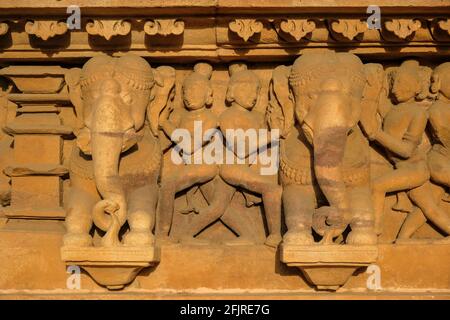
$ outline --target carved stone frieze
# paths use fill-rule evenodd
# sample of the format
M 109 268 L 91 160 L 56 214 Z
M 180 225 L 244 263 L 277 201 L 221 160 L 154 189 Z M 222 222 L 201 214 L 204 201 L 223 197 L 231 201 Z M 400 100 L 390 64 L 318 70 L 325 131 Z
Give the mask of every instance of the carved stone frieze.
M 32 20 L 25 23 L 25 32 L 29 34 L 29 35 L 33 35 L 45 41 L 56 36 L 65 34 L 68 30 L 66 22 L 62 21 L 46 20 Z
M 393 20 L 386 21 L 385 24 L 386 29 L 400 39 L 405 40 L 413 35 L 416 31 L 420 29 L 422 25 L 421 21 L 417 19 L 391 19 Z
M 353 19 L 341 19 L 337 20 L 333 20 L 330 22 L 331 30 L 336 33 L 348 40 L 353 40 L 359 35 L 363 33 L 368 30 L 368 26 L 366 21 L 357 20 Z
M 439 20 L 437 24 L 438 24 L 439 28 L 443 31 L 447 32 L 447 33 L 450 37 L 450 19 Z
M 229 22 L 229 29 L 233 32 L 237 34 L 240 38 L 247 42 L 252 36 L 261 32 L 263 28 L 263 23 L 260 21 L 256 19 L 236 19 L 234 20 Z
M 9 28 L 9 26 L 6 22 L 0 21 L 0 36 L 3 35 L 4 35 L 8 32 Z
M 316 28 L 316 24 L 314 21 L 306 19 L 282 19 L 275 22 L 281 31 L 293 37 L 297 41 L 299 41 Z
M 184 28 L 185 22 L 179 19 L 153 19 L 155 20 L 150 20 L 145 23 L 144 28 L 145 33 L 152 36 L 157 35 L 165 36 L 174 35 L 180 35 L 184 32 Z
M 118 20 L 113 20 L 95 19 L 87 22 L 86 27 L 86 31 L 91 35 L 97 35 L 109 40 L 114 36 L 124 36 L 129 34 L 131 30 L 131 25 L 130 21 L 122 19 Z
M 200 288 L 208 288 L 208 297 L 226 289 L 240 299 L 246 291 L 259 296 L 292 297 L 300 292 L 315 299 L 317 294 L 336 298 L 335 291 L 355 297 L 404 295 L 403 288 L 414 288 L 414 296 L 449 297 L 450 286 L 450 59 L 447 52 L 450 39 L 450 4 L 429 0 L 406 0 L 406 4 L 380 0 L 381 16 L 373 19 L 382 25 L 377 29 L 369 28 L 365 1 L 343 0 L 316 5 L 312 2 L 220 1 L 131 0 L 126 6 L 100 1 L 81 8 L 80 28 L 69 30 L 65 6 L 60 1 L 25 4 L 0 0 L 0 205 L 0 295 L 32 294 L 77 297 L 111 297 L 109 290 L 121 290 L 120 297 L 198 295 Z

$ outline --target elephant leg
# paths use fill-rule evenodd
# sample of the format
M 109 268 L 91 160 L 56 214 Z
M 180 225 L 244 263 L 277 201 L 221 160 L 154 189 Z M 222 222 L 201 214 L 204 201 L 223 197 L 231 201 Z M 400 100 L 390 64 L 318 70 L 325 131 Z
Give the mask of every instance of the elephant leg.
M 66 233 L 63 239 L 64 245 L 69 246 L 79 246 L 83 247 L 92 245 L 92 238 L 89 233 L 93 224 L 91 212 L 94 205 L 100 198 L 97 192 L 93 181 L 72 175 L 71 176 L 71 183 L 72 185 L 67 206 L 67 215 L 65 221 L 66 229 Z
M 153 244 L 154 238 L 152 231 L 154 227 L 156 208 L 158 197 L 158 187 L 156 183 L 155 184 L 143 186 L 136 189 L 129 193 L 128 198 L 129 205 L 128 206 L 128 223 L 131 231 L 124 237 L 124 245 L 148 245 Z
M 401 228 L 397 237 L 397 241 L 402 240 L 410 239 L 415 232 L 424 224 L 425 224 L 427 220 L 425 216 L 420 208 L 416 207 L 406 218 Z
M 286 225 L 288 230 L 283 238 L 283 243 L 287 245 L 306 245 L 313 244 L 314 240 L 312 234 L 312 218 L 316 205 L 314 189 L 312 185 L 299 185 L 291 184 L 284 187 L 282 197 L 285 219 Z
M 373 206 L 371 196 L 371 191 L 369 186 L 359 186 L 357 187 L 349 188 L 349 191 L 351 208 L 350 212 L 353 217 L 346 217 L 346 221 L 350 221 L 351 231 L 348 235 L 346 241 L 348 244 L 363 245 L 377 244 L 377 236 L 375 231 Z

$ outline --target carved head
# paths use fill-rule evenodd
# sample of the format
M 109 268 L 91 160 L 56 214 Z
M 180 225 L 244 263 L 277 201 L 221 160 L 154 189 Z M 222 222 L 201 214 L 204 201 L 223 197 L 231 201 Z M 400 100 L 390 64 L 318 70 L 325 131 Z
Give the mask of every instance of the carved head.
M 154 87 L 155 82 L 152 69 L 146 60 L 138 56 L 130 54 L 127 54 L 117 59 L 114 68 L 114 77 L 121 85 L 121 96 L 125 103 L 133 106 L 133 108 L 140 110 L 144 109 L 152 98 L 151 95 L 152 88 Z
M 433 72 L 431 78 L 431 91 L 434 93 L 439 93 L 445 97 L 445 98 L 450 99 L 450 62 L 446 62 L 436 67 Z
M 350 104 L 360 104 L 366 80 L 362 62 L 357 56 L 347 53 L 322 52 L 320 53 L 308 53 L 297 58 L 292 67 L 289 79 L 290 86 L 295 102 L 295 109 L 297 117 L 301 123 L 307 112 L 317 101 L 320 95 L 328 91 L 338 92 L 342 96 L 348 98 Z
M 210 106 L 213 101 L 213 92 L 210 80 L 212 73 L 212 66 L 206 63 L 197 63 L 194 67 L 194 72 L 193 72 L 185 78 L 182 88 L 183 98 L 185 107 L 190 110 L 197 110 L 202 108 L 206 106 Z
M 423 100 L 428 96 L 429 86 L 429 74 L 427 80 L 427 72 L 426 68 L 420 66 L 418 61 L 414 60 L 407 60 L 402 63 L 395 73 L 394 76 L 392 88 L 392 92 L 398 103 L 406 102 L 416 98 L 419 100 Z
M 255 106 L 258 99 L 261 88 L 260 80 L 257 75 L 253 72 L 247 69 L 247 66 L 244 64 L 234 64 L 229 67 L 229 72 L 231 77 L 229 83 L 226 96 L 227 103 L 232 103 L 234 102 L 238 105 L 248 110 L 250 110 Z

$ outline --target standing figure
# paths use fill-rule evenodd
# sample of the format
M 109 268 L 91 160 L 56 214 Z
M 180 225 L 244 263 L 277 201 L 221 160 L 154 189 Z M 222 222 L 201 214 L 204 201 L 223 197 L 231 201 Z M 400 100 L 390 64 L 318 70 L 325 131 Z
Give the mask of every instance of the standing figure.
M 202 220 L 190 227 L 191 233 L 199 232 L 208 225 L 218 219 L 238 230 L 239 237 L 237 243 L 248 243 L 252 241 L 241 235 L 247 235 L 251 233 L 249 222 L 244 216 L 233 215 L 226 209 L 232 199 L 237 188 L 261 195 L 269 233 L 264 244 L 276 248 L 281 240 L 281 189 L 273 175 L 265 175 L 261 173 L 261 167 L 258 161 L 253 161 L 264 148 L 265 152 L 273 140 L 266 135 L 262 139 L 258 134 L 260 128 L 265 130 L 261 132 L 267 133 L 267 126 L 264 119 L 264 115 L 253 109 L 257 102 L 260 92 L 261 86 L 259 78 L 243 64 L 232 64 L 230 68 L 230 79 L 227 91 L 226 98 L 230 106 L 219 117 L 220 130 L 225 138 L 225 152 L 224 163 L 220 167 L 220 175 L 214 180 L 214 192 L 210 197 L 209 206 L 199 211 Z M 253 131 L 257 134 L 252 137 L 244 134 Z M 239 136 L 238 132 L 245 133 Z M 242 150 L 238 147 L 240 143 Z
M 176 144 L 174 148 L 179 151 L 182 161 L 166 176 L 162 178 L 160 194 L 158 237 L 162 240 L 168 240 L 173 218 L 175 197 L 176 193 L 187 189 L 198 184 L 206 183 L 214 178 L 218 173 L 218 166 L 214 164 L 205 164 L 203 157 L 204 148 L 211 142 L 212 136 L 204 142 L 202 133 L 200 142 L 195 140 L 197 129 L 200 133 L 208 130 L 217 128 L 218 124 L 216 116 L 208 107 L 212 105 L 213 99 L 213 93 L 210 78 L 212 74 L 212 67 L 205 63 L 199 63 L 194 66 L 194 71 L 184 80 L 182 90 L 184 106 L 186 108 L 170 113 L 170 119 L 168 111 L 162 113 L 167 115 L 161 117 L 160 127 L 169 138 Z M 177 133 L 177 129 L 179 133 L 188 132 L 187 137 Z

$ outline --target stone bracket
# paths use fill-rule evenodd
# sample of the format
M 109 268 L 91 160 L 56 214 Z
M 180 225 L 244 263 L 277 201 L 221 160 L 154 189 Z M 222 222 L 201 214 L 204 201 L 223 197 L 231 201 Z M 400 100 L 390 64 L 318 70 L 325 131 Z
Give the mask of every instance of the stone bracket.
M 82 268 L 99 284 L 106 287 L 110 290 L 116 290 L 121 289 L 132 282 L 141 270 L 146 267 L 155 266 L 160 260 L 160 248 L 151 246 L 141 247 L 122 246 L 109 248 L 103 247 L 66 247 L 61 247 L 61 256 L 63 261 L 68 265 L 76 265 Z
M 307 246 L 282 245 L 281 250 L 281 261 L 289 266 L 296 267 L 303 273 L 308 282 L 318 290 L 327 290 L 336 291 L 346 283 L 356 270 L 366 267 L 375 262 L 378 256 L 378 246 L 335 245 L 321 245 L 320 244 Z

